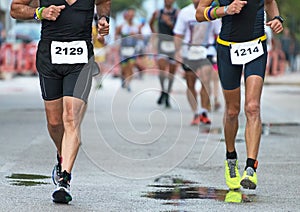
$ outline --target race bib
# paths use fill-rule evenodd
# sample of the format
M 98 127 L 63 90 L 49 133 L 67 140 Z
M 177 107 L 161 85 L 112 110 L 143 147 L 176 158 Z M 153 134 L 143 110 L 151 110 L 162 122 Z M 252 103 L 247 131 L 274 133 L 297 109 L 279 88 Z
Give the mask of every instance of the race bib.
M 64 42 L 52 41 L 51 46 L 51 58 L 52 64 L 75 64 L 88 63 L 88 54 L 87 45 L 85 41 L 80 41 Z
M 135 48 L 133 47 L 121 47 L 121 55 L 126 57 L 130 57 L 134 56 L 135 52 Z
M 196 60 L 203 59 L 207 58 L 207 49 L 205 47 L 201 46 L 191 46 L 188 51 L 187 58 L 187 59 L 192 60 Z
M 248 63 L 254 60 L 264 54 L 264 52 L 261 40 L 255 40 L 253 41 L 231 44 L 230 55 L 231 53 L 231 60 L 232 64 L 237 65 L 243 65 Z
M 173 41 L 163 41 L 160 43 L 160 47 L 162 51 L 166 53 L 170 53 L 175 52 L 175 45 Z

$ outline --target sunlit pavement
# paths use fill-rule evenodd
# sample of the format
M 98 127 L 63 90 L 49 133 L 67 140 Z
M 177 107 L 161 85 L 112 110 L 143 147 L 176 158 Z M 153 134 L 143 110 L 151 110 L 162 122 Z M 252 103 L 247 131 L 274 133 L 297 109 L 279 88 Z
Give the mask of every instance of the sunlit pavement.
M 55 160 L 55 149 L 47 133 L 43 103 L 40 97 L 38 77 L 18 77 L 0 82 L 0 143 L 0 211 L 173 211 L 300 211 L 299 179 L 300 173 L 299 137 L 300 133 L 300 113 L 299 109 L 300 99 L 300 73 L 275 77 L 267 77 L 262 98 L 262 109 L 263 131 L 259 156 L 258 185 L 255 191 L 242 190 L 228 193 L 224 179 L 223 165 L 225 152 L 222 131 L 222 107 L 220 111 L 211 112 L 212 126 L 190 126 L 192 115 L 185 96 L 185 83 L 181 76 L 176 77 L 172 94 L 171 110 L 156 104 L 159 93 L 159 82 L 156 76 L 146 74 L 142 80 L 134 79 L 131 86 L 131 92 L 120 88 L 120 79 L 103 75 L 102 89 L 95 89 L 99 81 L 95 80 L 89 101 L 89 107 L 82 126 L 82 145 L 74 168 L 71 189 L 73 200 L 69 205 L 57 205 L 52 202 L 51 195 L 54 188 L 50 176 Z M 244 138 L 243 138 L 245 118 L 243 111 L 239 119 L 241 125 L 237 138 L 237 148 L 241 173 L 246 159 Z

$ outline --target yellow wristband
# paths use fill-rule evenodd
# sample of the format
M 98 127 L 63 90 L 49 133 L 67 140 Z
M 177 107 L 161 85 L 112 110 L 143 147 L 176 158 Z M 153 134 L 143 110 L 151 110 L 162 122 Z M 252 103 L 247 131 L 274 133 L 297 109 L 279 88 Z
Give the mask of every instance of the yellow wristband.
M 38 7 L 36 10 L 36 15 L 38 19 L 38 20 L 42 20 L 43 19 L 42 14 L 42 13 L 45 8 L 46 7 Z
M 204 11 L 204 17 L 207 21 L 211 21 L 210 20 L 207 16 L 207 12 L 210 7 L 206 7 Z

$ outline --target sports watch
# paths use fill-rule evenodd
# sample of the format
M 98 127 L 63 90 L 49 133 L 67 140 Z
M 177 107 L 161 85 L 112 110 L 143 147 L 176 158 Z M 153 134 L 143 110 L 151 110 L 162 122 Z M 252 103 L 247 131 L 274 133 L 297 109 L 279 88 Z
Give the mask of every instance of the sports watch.
M 284 19 L 280 16 L 276 16 L 271 20 L 278 19 L 282 24 L 284 21 Z
M 105 18 L 107 23 L 109 23 L 110 19 L 110 17 L 106 15 L 102 15 L 97 19 L 99 20 L 104 17 Z

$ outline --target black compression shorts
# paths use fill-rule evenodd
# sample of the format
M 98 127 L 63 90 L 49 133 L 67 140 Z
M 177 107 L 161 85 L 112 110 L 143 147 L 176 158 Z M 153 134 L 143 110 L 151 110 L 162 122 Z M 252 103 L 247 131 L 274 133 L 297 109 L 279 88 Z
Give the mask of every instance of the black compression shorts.
M 265 71 L 267 59 L 267 52 L 266 41 L 262 41 L 263 48 L 265 53 L 261 56 L 254 60 L 244 65 L 234 65 L 231 63 L 230 50 L 230 46 L 226 46 L 221 44 L 217 44 L 217 60 L 219 77 L 221 82 L 222 88 L 226 90 L 233 90 L 240 87 L 241 82 L 241 78 L 243 70 L 244 70 L 244 80 L 246 81 L 247 77 L 251 76 L 252 75 L 256 75 L 261 77 L 264 79 L 265 75 Z
M 50 49 L 51 42 L 40 40 L 38 47 L 36 64 L 39 75 L 40 81 L 40 85 L 43 99 L 47 101 L 51 100 L 55 100 L 60 98 L 64 96 L 70 96 L 75 97 L 87 102 L 88 96 L 91 88 L 92 80 L 92 76 L 94 65 L 93 48 L 91 43 L 87 42 L 88 50 L 88 55 L 89 59 L 87 64 L 82 63 L 78 64 L 52 64 L 51 60 Z

